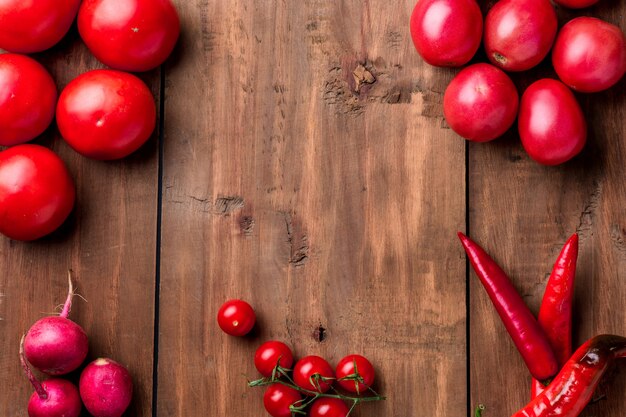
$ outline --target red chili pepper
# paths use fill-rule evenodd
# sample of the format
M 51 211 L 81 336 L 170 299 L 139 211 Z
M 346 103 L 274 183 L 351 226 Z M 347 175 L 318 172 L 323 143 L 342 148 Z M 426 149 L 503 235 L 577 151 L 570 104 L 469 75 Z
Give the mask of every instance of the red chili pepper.
M 553 376 L 558 372 L 559 367 L 554 353 L 546 336 L 536 320 L 504 272 L 489 256 L 482 248 L 463 234 L 457 233 L 472 265 L 488 294 L 508 332 L 525 362 L 532 376 L 539 380 L 544 380 Z
M 576 265 L 578 254 L 578 235 L 574 234 L 567 241 L 561 251 L 550 276 L 543 298 L 538 318 L 539 323 L 547 337 L 555 354 L 560 368 L 564 365 L 570 357 L 572 352 L 572 311 Z M 546 388 L 541 382 L 533 378 L 531 388 L 531 398 L 534 398 Z
M 613 335 L 599 335 L 587 341 L 577 350 L 550 384 L 544 391 L 522 409 L 511 417 L 577 417 L 592 398 L 593 394 L 606 370 L 612 365 L 616 358 L 626 358 L 626 338 Z

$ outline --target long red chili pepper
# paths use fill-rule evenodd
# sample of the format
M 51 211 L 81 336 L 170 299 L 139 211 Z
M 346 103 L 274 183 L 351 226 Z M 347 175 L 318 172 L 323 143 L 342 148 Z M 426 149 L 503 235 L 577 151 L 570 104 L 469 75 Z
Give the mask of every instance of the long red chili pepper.
M 546 336 L 536 320 L 504 272 L 489 256 L 482 248 L 459 231 L 458 235 L 464 247 L 469 259 L 481 282 L 485 288 L 500 317 L 533 377 L 539 380 L 544 380 L 553 376 L 558 372 L 559 367 L 554 353 Z
M 554 266 L 545 291 L 539 313 L 538 320 L 552 347 L 560 367 L 564 365 L 570 357 L 572 352 L 572 312 L 574 289 L 574 283 L 578 253 L 578 235 L 574 234 L 567 241 L 561 251 Z M 531 388 L 531 398 L 535 398 L 545 387 L 541 382 L 533 378 Z
M 604 373 L 613 363 L 616 358 L 626 358 L 626 338 L 613 335 L 599 335 L 587 341 L 577 350 L 545 390 L 523 408 L 511 417 L 577 417 L 590 400 Z

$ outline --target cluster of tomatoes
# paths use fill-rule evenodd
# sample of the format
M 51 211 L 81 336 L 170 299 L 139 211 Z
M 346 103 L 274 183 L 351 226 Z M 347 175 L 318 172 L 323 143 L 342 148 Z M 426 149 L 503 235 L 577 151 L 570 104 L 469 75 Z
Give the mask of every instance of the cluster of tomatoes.
M 63 161 L 52 151 L 39 145 L 25 144 L 42 134 L 51 124 L 55 116 L 60 135 L 77 152 L 91 159 L 110 160 L 126 157 L 144 144 L 153 133 L 156 123 L 156 105 L 152 93 L 139 78 L 125 71 L 141 72 L 156 68 L 170 55 L 179 36 L 180 26 L 178 15 L 170 0 L 69 0 L 65 1 L 43 0 L 37 1 L 5 0 L 0 2 L 0 49 L 8 52 L 0 54 L 0 145 L 12 147 L 0 153 L 0 232 L 15 240 L 35 240 L 52 232 L 62 224 L 73 209 L 76 194 L 74 182 Z M 72 80 L 59 95 L 54 79 L 40 63 L 26 55 L 51 48 L 65 36 L 75 19 L 83 41 L 94 56 L 111 69 L 89 71 Z
M 451 128 L 462 137 L 475 142 L 485 142 L 501 137 L 518 119 L 518 130 L 523 147 L 531 158 L 544 165 L 558 165 L 572 158 L 582 150 L 587 138 L 587 124 L 579 104 L 572 91 L 583 93 L 593 93 L 608 89 L 617 83 L 626 72 L 626 40 L 620 28 L 608 22 L 592 17 L 580 17 L 570 20 L 559 31 L 555 8 L 549 0 L 499 0 L 489 11 L 484 20 L 479 6 L 475 0 L 419 0 L 411 17 L 411 33 L 416 49 L 425 61 L 434 66 L 457 67 L 465 65 L 474 57 L 482 42 L 490 63 L 479 63 L 468 66 L 459 72 L 446 89 L 444 97 L 444 115 Z M 559 79 L 546 78 L 536 81 L 524 91 L 520 100 L 516 87 L 505 72 L 520 72 L 535 67 L 548 56 L 550 49 L 553 67 Z M 571 8 L 585 8 L 599 0 L 553 0 L 559 5 Z
M 340 360 L 334 370 L 326 360 L 318 356 L 312 355 L 304 357 L 294 363 L 294 356 L 291 349 L 285 343 L 278 341 L 267 341 L 260 346 L 255 353 L 254 362 L 256 368 L 264 378 L 251 382 L 249 386 L 267 386 L 263 400 L 266 411 L 273 417 L 290 417 L 295 414 L 307 414 L 311 417 L 347 417 L 355 406 L 361 402 L 385 399 L 372 390 L 375 374 L 374 368 L 368 359 L 360 355 L 349 355 Z M 220 307 L 217 317 L 219 326 L 226 333 L 233 336 L 243 336 L 249 333 L 255 325 L 256 317 L 253 309 L 247 302 L 240 300 L 229 300 Z

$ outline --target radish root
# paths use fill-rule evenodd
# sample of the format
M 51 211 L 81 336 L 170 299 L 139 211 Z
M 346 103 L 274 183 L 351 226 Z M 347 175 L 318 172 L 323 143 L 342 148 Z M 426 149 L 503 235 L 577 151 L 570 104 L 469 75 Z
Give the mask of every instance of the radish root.
M 24 352 L 24 343 L 25 335 L 22 335 L 19 352 L 20 357 L 20 361 L 26 375 L 29 381 L 33 386 L 37 394 L 40 399 L 44 400 L 48 399 L 48 394 L 44 388 L 41 383 L 34 375 L 31 369 L 26 360 Z

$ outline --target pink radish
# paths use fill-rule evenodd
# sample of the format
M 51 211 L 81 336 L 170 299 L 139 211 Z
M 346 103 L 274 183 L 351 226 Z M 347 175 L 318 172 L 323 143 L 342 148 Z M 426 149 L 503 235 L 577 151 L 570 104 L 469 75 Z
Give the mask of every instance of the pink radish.
M 86 358 L 88 350 L 88 340 L 86 334 L 80 326 L 67 318 L 70 311 L 73 294 L 73 287 L 70 273 L 69 282 L 69 292 L 60 316 L 50 316 L 39 320 L 31 326 L 26 335 L 24 346 L 26 358 L 34 367 L 49 375 L 61 375 L 66 374 L 78 368 Z
M 27 377 L 33 386 L 35 390 L 30 399 L 28 405 L 28 415 L 31 417 L 79 417 L 82 407 L 81 401 L 78 390 L 75 385 L 66 380 L 58 379 L 47 380 L 42 383 L 37 380 L 33 374 L 25 358 L 23 346 L 24 346 L 24 338 L 23 336 L 20 345 L 20 361 Z
M 128 407 L 131 401 L 133 388 L 131 377 L 126 368 L 111 359 L 99 358 L 85 367 L 80 377 L 79 385 L 80 395 L 85 406 L 89 412 L 95 417 L 120 417 Z

